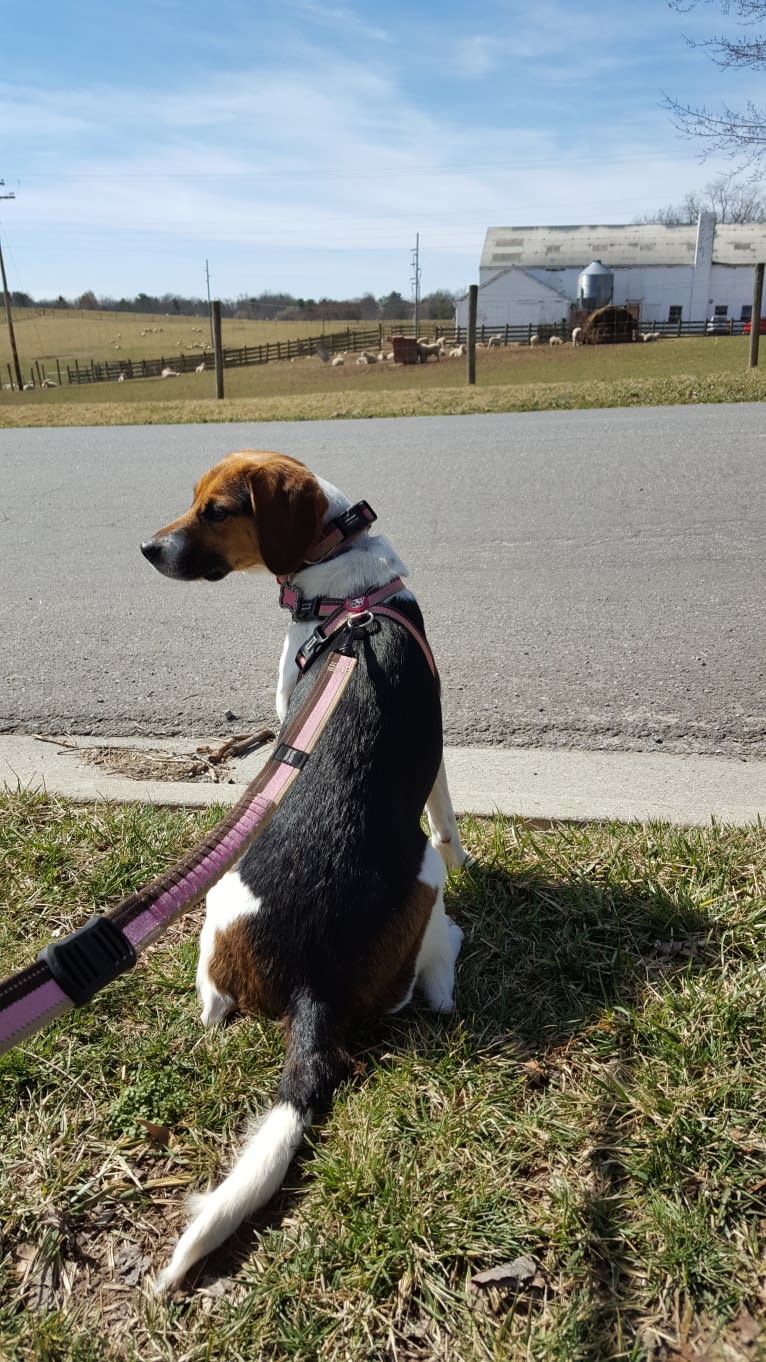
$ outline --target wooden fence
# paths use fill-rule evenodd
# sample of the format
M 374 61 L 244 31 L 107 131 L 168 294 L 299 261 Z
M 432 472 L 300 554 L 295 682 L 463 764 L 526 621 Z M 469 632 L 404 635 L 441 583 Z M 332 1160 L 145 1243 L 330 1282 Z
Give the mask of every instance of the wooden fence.
M 324 355 L 330 359 L 337 353 L 354 353 L 369 349 L 377 351 L 390 347 L 392 334 L 414 336 L 412 322 L 377 323 L 367 328 L 348 328 L 325 335 L 223 349 L 223 365 L 225 369 Z M 203 354 L 180 354 L 152 359 L 117 359 L 83 362 L 75 360 L 73 365 L 56 361 L 57 383 L 84 384 L 160 377 L 166 368 L 177 375 L 215 370 L 212 351 Z M 492 337 L 498 337 L 503 344 L 528 344 L 535 333 L 544 341 L 555 335 L 566 341 L 571 338 L 571 326 L 563 319 L 559 324 L 477 326 L 477 341 L 485 344 Z M 743 322 L 723 319 L 722 326 L 712 330 L 708 320 L 670 322 L 641 319 L 641 332 L 653 331 L 663 336 L 689 336 L 743 334 Z M 424 322 L 418 328 L 419 334 L 435 339 L 441 337 L 451 345 L 467 342 L 467 328 L 444 322 Z M 31 377 L 34 384 L 46 379 L 45 369 L 38 363 Z
M 349 328 L 328 334 L 302 339 L 293 339 L 239 347 L 223 347 L 223 369 L 240 367 L 321 355 L 332 356 L 339 353 L 353 353 L 368 349 L 378 351 L 390 345 L 391 333 L 414 335 L 411 323 L 379 323 L 367 328 Z M 214 370 L 214 357 L 211 350 L 201 354 L 181 354 L 153 359 L 132 360 L 128 359 L 82 362 L 76 361 L 65 368 L 69 384 L 75 384 L 161 377 L 164 368 L 179 374 Z M 446 326 L 439 332 L 439 323 L 428 322 L 419 327 L 420 335 L 435 336 L 446 333 Z

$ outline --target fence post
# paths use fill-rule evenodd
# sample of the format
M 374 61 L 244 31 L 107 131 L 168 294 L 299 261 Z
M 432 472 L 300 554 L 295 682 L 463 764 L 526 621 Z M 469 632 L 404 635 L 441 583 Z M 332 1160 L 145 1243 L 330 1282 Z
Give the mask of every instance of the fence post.
M 478 285 L 469 285 L 469 304 L 467 338 L 467 357 L 466 380 L 468 385 L 474 385 L 476 381 L 476 322 L 478 298 Z
M 220 301 L 214 299 L 211 303 L 211 322 L 213 334 L 216 387 L 216 400 L 223 400 L 224 394 L 223 355 L 221 341 L 221 306 Z
M 759 263 L 755 266 L 753 300 L 751 316 L 750 344 L 749 348 L 748 369 L 757 368 L 759 347 L 761 310 L 764 278 L 764 263 Z

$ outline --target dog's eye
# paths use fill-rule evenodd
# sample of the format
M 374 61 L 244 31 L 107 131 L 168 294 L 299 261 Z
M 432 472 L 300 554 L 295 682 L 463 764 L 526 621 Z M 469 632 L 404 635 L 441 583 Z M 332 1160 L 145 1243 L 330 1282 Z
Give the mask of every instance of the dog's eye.
M 204 508 L 202 515 L 205 520 L 215 522 L 221 521 L 231 514 L 230 509 L 220 503 L 211 503 Z

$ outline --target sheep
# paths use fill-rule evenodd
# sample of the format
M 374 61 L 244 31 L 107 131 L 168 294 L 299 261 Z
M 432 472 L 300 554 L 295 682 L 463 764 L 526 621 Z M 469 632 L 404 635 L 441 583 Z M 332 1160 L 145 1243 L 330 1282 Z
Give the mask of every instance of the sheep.
M 169 367 L 166 367 L 162 369 L 160 377 L 164 379 L 171 377 L 175 377 L 180 376 L 180 372 L 176 371 Z
M 47 377 L 42 380 L 41 384 L 41 388 L 55 388 L 58 386 L 57 382 Z
M 418 356 L 421 363 L 426 363 L 430 355 L 434 355 L 438 361 L 442 355 L 443 351 L 443 347 L 441 341 L 429 342 L 418 340 L 417 345 Z
M 356 360 L 357 365 L 369 365 L 377 363 L 378 359 L 378 355 L 377 352 L 363 351 Z
M 196 365 L 194 372 L 199 374 L 204 373 L 206 368 L 204 360 L 197 366 Z
M 447 355 L 451 358 L 460 358 L 464 356 L 466 352 L 466 347 L 463 343 L 450 349 Z
M 558 346 L 562 345 L 562 338 L 556 335 L 549 336 L 549 346 Z
M 577 346 L 583 344 L 583 330 L 581 326 L 577 326 L 572 330 L 571 341 L 573 346 Z
M 345 358 L 343 354 L 335 355 L 331 361 L 331 367 L 340 367 L 344 366 L 345 362 Z
M 535 346 L 539 345 L 540 341 L 540 336 L 536 333 L 530 337 L 529 344 L 531 346 Z
M 487 342 L 487 349 L 500 348 L 503 344 L 503 339 L 498 335 L 491 335 Z
M 121 372 L 118 377 L 117 381 L 122 382 L 126 381 L 126 376 L 125 374 Z

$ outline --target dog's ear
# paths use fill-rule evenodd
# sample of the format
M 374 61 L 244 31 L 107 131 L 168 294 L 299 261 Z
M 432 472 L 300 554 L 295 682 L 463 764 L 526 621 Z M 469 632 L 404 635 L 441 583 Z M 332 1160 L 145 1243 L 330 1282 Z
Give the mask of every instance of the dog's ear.
M 268 458 L 250 469 L 247 476 L 261 555 L 265 567 L 275 575 L 285 575 L 298 569 L 303 564 L 308 548 L 318 536 L 328 505 L 327 499 L 315 477 L 299 461 L 284 457 Z

